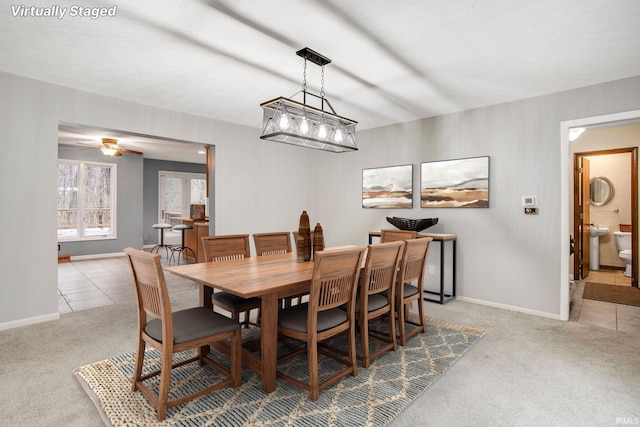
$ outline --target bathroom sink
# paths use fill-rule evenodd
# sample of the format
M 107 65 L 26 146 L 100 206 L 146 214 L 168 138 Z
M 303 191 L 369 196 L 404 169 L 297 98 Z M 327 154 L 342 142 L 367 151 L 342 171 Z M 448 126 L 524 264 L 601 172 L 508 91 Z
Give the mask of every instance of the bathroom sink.
M 609 229 L 605 227 L 590 226 L 590 259 L 589 266 L 590 270 L 600 270 L 599 257 L 599 237 L 609 234 Z
M 590 236 L 593 237 L 599 236 L 603 236 L 609 233 L 609 229 L 604 227 L 597 227 L 591 226 L 590 229 Z

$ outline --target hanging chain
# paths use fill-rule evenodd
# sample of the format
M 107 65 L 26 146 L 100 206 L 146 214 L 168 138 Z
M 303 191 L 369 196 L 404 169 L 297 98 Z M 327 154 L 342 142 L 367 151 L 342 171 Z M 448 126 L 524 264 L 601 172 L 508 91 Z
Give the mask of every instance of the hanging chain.
M 325 97 L 324 86 L 324 66 L 322 66 L 321 69 L 321 89 L 320 94 L 321 98 L 323 98 Z
M 307 61 L 305 57 L 304 61 L 303 78 L 302 88 L 303 92 L 306 92 L 307 88 L 306 71 L 307 65 Z

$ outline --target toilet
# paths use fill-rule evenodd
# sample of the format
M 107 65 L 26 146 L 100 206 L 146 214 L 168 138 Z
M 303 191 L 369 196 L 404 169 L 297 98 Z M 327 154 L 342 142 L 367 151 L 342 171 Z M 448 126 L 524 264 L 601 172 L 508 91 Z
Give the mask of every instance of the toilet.
M 626 265 L 624 275 L 631 278 L 631 264 L 632 260 L 631 241 L 632 232 L 624 232 L 618 231 L 614 232 L 616 247 L 619 252 L 619 256 L 621 260 L 625 262 Z

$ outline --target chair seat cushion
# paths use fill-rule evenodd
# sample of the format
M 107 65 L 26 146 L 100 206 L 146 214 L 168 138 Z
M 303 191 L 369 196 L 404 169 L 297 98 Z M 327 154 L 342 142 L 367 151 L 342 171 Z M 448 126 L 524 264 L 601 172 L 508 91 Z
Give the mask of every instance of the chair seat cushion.
M 405 283 L 403 286 L 403 295 L 405 298 L 416 294 L 418 293 L 418 289 L 417 287 L 410 284 Z
M 382 292 L 384 293 L 369 295 L 368 300 L 368 312 L 372 312 L 388 305 L 388 298 L 386 292 Z M 359 313 L 360 301 L 360 294 L 358 294 L 356 301 L 356 305 L 355 309 L 356 313 Z M 339 307 L 344 310 L 347 310 L 347 305 L 342 305 L 344 306 Z
M 215 292 L 212 296 L 212 300 L 214 304 L 218 303 L 219 305 L 237 309 L 241 310 L 244 308 L 248 309 L 259 306 L 261 301 L 260 298 L 255 297 L 249 298 L 244 298 L 231 294 L 227 292 Z
M 300 332 L 307 332 L 308 303 L 302 303 L 279 311 L 278 318 L 278 325 L 282 327 Z M 347 321 L 347 313 L 339 308 L 335 308 L 329 310 L 318 312 L 317 325 L 317 331 L 323 331 L 339 325 Z
M 174 344 L 178 344 L 205 337 L 234 330 L 240 328 L 240 323 L 203 307 L 195 307 L 172 313 L 174 336 Z M 149 336 L 158 341 L 162 342 L 162 323 L 160 319 L 154 319 L 146 324 L 145 331 Z
M 369 295 L 368 300 L 368 312 L 374 311 L 384 307 L 388 305 L 389 303 L 386 295 L 378 294 L 372 294 L 374 295 Z M 359 297 L 356 306 L 356 311 L 358 311 L 359 305 Z

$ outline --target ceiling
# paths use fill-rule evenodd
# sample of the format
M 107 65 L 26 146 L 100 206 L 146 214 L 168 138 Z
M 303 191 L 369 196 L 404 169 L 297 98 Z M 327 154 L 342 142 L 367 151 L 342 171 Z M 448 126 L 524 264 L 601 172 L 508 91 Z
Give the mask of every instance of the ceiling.
M 260 128 L 263 119 L 259 103 L 281 96 L 291 96 L 302 87 L 303 60 L 294 53 L 305 46 L 333 59 L 325 68 L 325 93 L 338 114 L 359 121 L 358 129 L 366 129 L 521 99 L 633 76 L 640 75 L 640 2 L 636 0 L 537 0 L 533 1 L 491 0 L 434 1 L 430 0 L 241 0 L 132 0 L 116 3 L 115 16 L 96 18 L 70 16 L 70 8 L 63 18 L 22 16 L 16 1 L 0 0 L 0 71 L 140 103 Z M 309 62 L 307 69 L 308 88 L 316 93 L 320 88 L 320 68 Z M 83 7 L 113 7 L 113 1 L 83 1 Z M 54 2 L 63 8 L 79 4 L 75 0 Z

